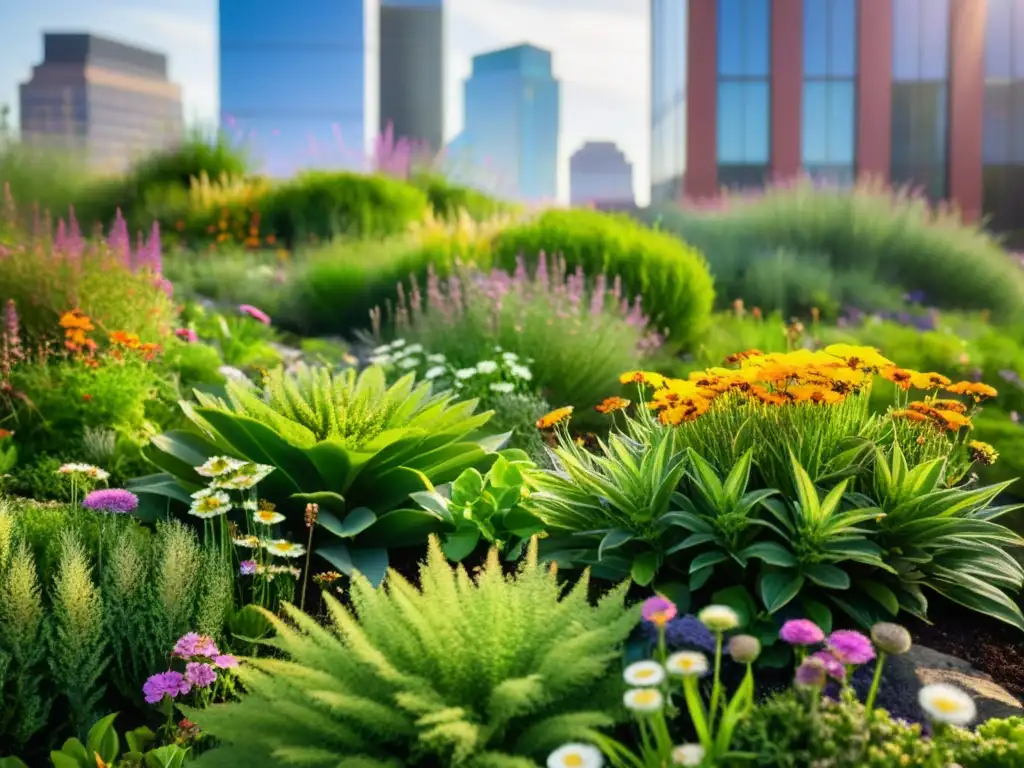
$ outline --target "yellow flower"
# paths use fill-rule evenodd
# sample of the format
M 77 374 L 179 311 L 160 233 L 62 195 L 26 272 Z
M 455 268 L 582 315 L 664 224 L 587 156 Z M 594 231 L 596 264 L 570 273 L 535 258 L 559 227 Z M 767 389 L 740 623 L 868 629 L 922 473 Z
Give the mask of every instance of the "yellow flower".
M 910 390 L 914 376 L 921 375 L 914 371 L 893 366 L 884 368 L 880 371 L 880 375 L 884 378 L 892 382 L 904 390 Z
M 549 429 L 560 423 L 569 419 L 574 410 L 573 406 L 567 406 L 553 410 L 537 420 L 536 425 L 537 429 Z
M 629 371 L 621 375 L 619 381 L 623 384 L 634 383 L 645 384 L 653 388 L 661 388 L 664 384 L 666 378 L 661 375 L 653 372 L 637 371 Z
M 626 409 L 630 404 L 630 400 L 620 397 L 613 396 L 607 398 L 595 408 L 597 411 L 603 414 L 607 414 L 616 411 Z
M 998 458 L 999 454 L 993 446 L 985 442 L 974 440 L 967 444 L 972 462 L 979 463 L 986 466 L 994 464 Z
M 986 384 L 979 382 L 974 382 L 962 381 L 944 387 L 946 391 L 954 394 L 971 396 L 977 403 L 985 399 L 997 397 L 998 393 L 996 389 Z
M 752 348 L 744 351 L 732 354 L 726 357 L 724 361 L 727 365 L 732 364 L 757 357 L 763 357 L 764 353 L 757 349 Z
M 950 384 L 950 379 L 940 374 L 932 372 L 926 373 L 917 373 L 912 376 L 911 381 L 911 386 L 917 389 L 926 390 L 930 390 L 945 387 Z
M 848 367 L 863 370 L 876 371 L 895 366 L 894 362 L 882 356 L 878 350 L 872 347 L 850 345 L 846 344 L 834 344 L 826 347 L 824 352 L 842 360 Z

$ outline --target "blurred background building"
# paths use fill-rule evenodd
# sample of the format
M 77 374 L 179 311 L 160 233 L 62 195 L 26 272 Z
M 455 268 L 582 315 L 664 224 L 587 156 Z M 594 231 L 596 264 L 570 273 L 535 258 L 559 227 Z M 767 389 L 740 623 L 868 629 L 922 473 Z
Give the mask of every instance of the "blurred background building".
M 379 29 L 380 15 L 379 0 L 306 0 L 296 5 L 270 0 L 219 0 L 220 106 L 222 127 L 245 141 L 271 176 L 286 176 L 306 166 L 364 168 L 379 133 Z
M 989 212 L 996 228 L 1020 228 L 1024 187 L 1024 0 L 651 0 L 651 195 L 653 201 L 714 197 L 722 187 L 748 187 L 807 174 L 823 183 L 846 185 L 867 178 L 914 189 L 933 200 L 951 199 L 972 219 Z
M 167 60 L 164 55 L 94 35 L 79 33 L 44 33 L 44 61 L 33 68 L 30 80 L 20 86 L 20 129 L 22 139 L 28 143 L 79 151 L 94 169 L 105 172 L 120 172 L 135 158 L 156 150 L 170 147 L 182 137 L 183 121 L 180 87 L 168 81 Z
M 557 196 L 560 107 L 560 84 L 553 74 L 551 52 L 528 44 L 524 44 L 473 56 L 471 76 L 464 82 L 464 129 L 449 148 L 455 168 L 483 168 L 498 181 L 498 188 L 515 199 L 526 201 L 554 200 Z
M 633 206 L 635 202 L 633 187 L 633 168 L 623 152 L 612 141 L 587 142 L 570 157 L 569 168 L 570 204 L 619 207 L 626 208 Z
M 380 31 L 379 60 L 380 86 L 379 125 L 383 129 L 390 124 L 396 137 L 409 139 L 436 152 L 442 147 L 444 138 L 444 0 L 382 0 L 380 11 Z

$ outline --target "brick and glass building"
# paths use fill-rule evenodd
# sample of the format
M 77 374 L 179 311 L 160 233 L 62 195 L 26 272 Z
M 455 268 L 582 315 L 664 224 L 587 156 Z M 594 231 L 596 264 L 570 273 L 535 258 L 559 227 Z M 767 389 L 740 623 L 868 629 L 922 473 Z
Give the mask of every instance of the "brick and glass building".
M 713 197 L 723 188 L 755 186 L 805 175 L 842 186 L 867 178 L 917 188 L 934 200 L 953 200 L 970 219 L 988 215 L 995 229 L 1024 229 L 1024 80 L 1024 0 L 651 0 L 652 68 L 652 201 Z
M 169 81 L 167 58 L 162 54 L 95 35 L 80 33 L 46 33 L 43 38 L 44 60 L 34 67 L 29 81 L 20 85 L 20 127 L 22 139 L 29 144 L 67 149 L 81 154 L 93 169 L 103 172 L 122 172 L 134 159 L 154 151 L 169 148 L 182 139 L 183 116 L 180 86 Z

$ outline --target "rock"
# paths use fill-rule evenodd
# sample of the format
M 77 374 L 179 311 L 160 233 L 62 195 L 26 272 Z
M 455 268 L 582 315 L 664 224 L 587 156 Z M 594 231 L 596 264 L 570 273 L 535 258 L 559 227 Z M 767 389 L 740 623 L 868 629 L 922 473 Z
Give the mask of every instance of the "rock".
M 979 723 L 990 719 L 1024 715 L 1024 705 L 1012 694 L 994 682 L 991 676 L 975 668 L 965 660 L 918 645 L 913 647 L 906 655 L 886 658 L 879 704 L 887 709 L 894 715 L 916 720 L 921 717 L 917 702 L 918 691 L 925 685 L 943 683 L 954 685 L 968 692 L 976 700 Z M 858 691 L 863 683 L 860 674 L 855 677 Z M 916 717 L 903 709 L 911 705 L 916 712 Z M 894 696 L 883 696 L 888 691 Z

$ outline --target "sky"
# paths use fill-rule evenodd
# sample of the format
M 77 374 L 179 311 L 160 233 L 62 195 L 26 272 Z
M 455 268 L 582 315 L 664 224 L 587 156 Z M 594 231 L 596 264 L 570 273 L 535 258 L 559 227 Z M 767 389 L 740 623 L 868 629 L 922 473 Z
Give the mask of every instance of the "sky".
M 447 0 L 446 136 L 452 139 L 462 127 L 462 83 L 470 72 L 472 55 L 525 42 L 552 50 L 555 74 L 562 82 L 562 99 L 558 198 L 568 200 L 568 157 L 587 141 L 615 141 L 634 165 L 634 185 L 639 203 L 646 204 L 649 191 L 649 48 L 648 3 L 638 0 Z M 42 60 L 42 31 L 88 31 L 167 53 L 171 79 L 182 86 L 186 121 L 215 126 L 219 101 L 216 0 L 0 0 L 0 103 L 11 105 L 13 122 L 17 126 L 18 85 L 29 78 L 32 66 Z

